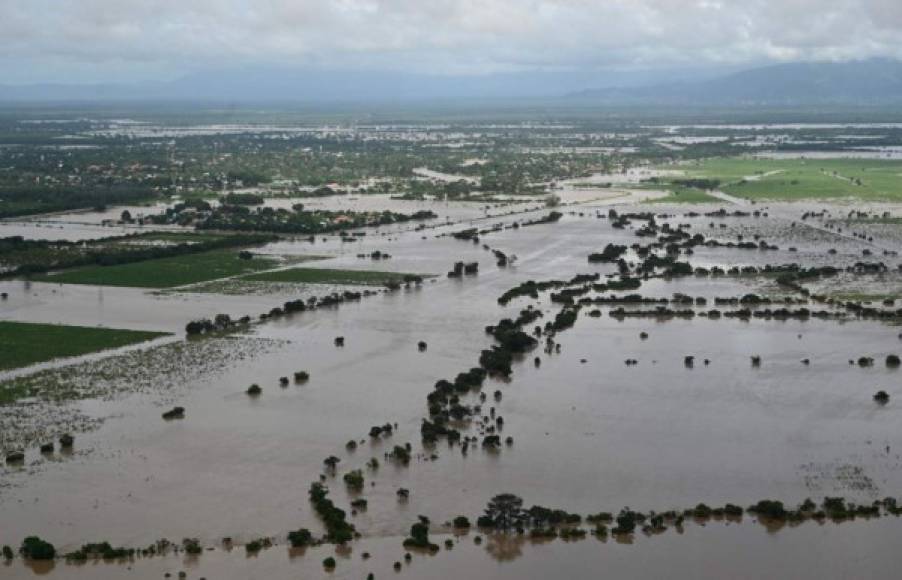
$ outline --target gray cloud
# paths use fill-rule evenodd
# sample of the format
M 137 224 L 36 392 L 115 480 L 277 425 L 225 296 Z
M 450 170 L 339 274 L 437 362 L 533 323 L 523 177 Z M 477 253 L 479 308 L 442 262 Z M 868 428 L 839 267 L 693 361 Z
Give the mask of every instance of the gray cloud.
M 840 60 L 878 56 L 902 57 L 902 2 L 898 0 L 139 0 L 0 0 L 0 71 L 11 77 L 70 75 L 174 75 L 193 68 L 259 63 L 310 65 L 328 67 L 401 69 L 444 73 L 534 69 L 629 68 L 752 63 L 794 60 Z

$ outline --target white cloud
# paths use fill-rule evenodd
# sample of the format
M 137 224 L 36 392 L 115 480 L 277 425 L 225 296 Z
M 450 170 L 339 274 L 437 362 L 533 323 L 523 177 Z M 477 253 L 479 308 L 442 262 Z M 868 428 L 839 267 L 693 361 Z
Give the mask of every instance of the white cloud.
M 172 71 L 233 64 L 237 62 L 404 69 L 437 72 L 512 70 L 535 68 L 619 68 L 754 63 L 774 60 L 863 58 L 873 56 L 902 56 L 902 2 L 898 0 L 72 0 L 0 0 L 0 54 L 5 55 L 2 69 L 9 74 L 20 68 L 36 71 L 58 71 L 65 62 L 76 70 Z

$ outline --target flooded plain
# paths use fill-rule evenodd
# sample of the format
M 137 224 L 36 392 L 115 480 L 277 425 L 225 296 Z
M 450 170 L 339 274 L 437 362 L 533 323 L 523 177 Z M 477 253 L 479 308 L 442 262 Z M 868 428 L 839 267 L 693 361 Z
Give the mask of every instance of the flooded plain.
M 14 578 L 43 574 L 68 578 L 156 578 L 185 569 L 191 577 L 319 577 L 332 545 L 289 552 L 284 534 L 300 527 L 324 531 L 307 498 L 307 488 L 324 474 L 323 458 L 339 456 L 339 473 L 362 467 L 367 478 L 363 493 L 349 491 L 338 476 L 324 476 L 338 506 L 364 496 L 369 506 L 348 517 L 364 537 L 339 555 L 334 577 L 385 576 L 402 557 L 401 540 L 420 514 L 430 517 L 437 543 L 452 538 L 454 548 L 432 555 L 415 554 L 400 572 L 408 577 L 543 578 L 562 573 L 572 576 L 669 574 L 697 578 L 891 576 L 894 560 L 888 543 L 902 525 L 896 518 L 765 528 L 748 515 L 740 522 L 688 523 L 684 529 L 622 542 L 615 539 L 538 542 L 510 536 L 451 536 L 442 523 L 462 514 L 475 521 L 492 495 L 515 492 L 527 502 L 584 514 L 630 508 L 646 511 L 779 499 L 790 505 L 836 495 L 865 505 L 902 490 L 902 435 L 899 431 L 899 370 L 882 365 L 885 357 L 902 351 L 898 327 L 872 320 L 801 320 L 611 317 L 614 305 L 584 307 L 574 327 L 555 336 L 561 352 L 534 351 L 515 361 L 510 380 L 488 378 L 481 391 L 503 395 L 482 405 L 504 417 L 500 434 L 514 441 L 498 451 L 419 443 L 427 396 L 435 383 L 477 365 L 480 352 L 494 343 L 484 328 L 533 305 L 551 319 L 558 309 L 547 292 L 498 305 L 498 296 L 527 280 L 569 279 L 578 274 L 614 275 L 617 265 L 588 263 L 587 256 L 611 244 L 632 245 L 641 222 L 619 229 L 606 217 L 608 210 L 657 212 L 666 221 L 726 242 L 758 234 L 777 250 L 697 247 L 689 259 L 695 267 L 763 266 L 767 264 L 853 265 L 867 248 L 899 248 L 899 233 L 888 227 L 868 241 L 795 222 L 811 204 L 768 204 L 765 216 L 705 217 L 723 204 L 700 206 L 633 205 L 618 198 L 566 206 L 561 221 L 483 233 L 479 243 L 454 239 L 449 232 L 539 218 L 549 210 L 486 218 L 479 207 L 454 216 L 460 223 L 416 231 L 412 227 L 381 229 L 349 242 L 332 235 L 312 242 L 283 240 L 260 250 L 265 254 L 325 256 L 315 267 L 384 270 L 438 275 L 416 286 L 256 324 L 219 342 L 186 341 L 182 361 L 193 361 L 193 372 L 175 373 L 164 364 L 166 350 L 143 361 L 127 353 L 93 356 L 66 368 L 65 380 L 88 385 L 101 379 L 120 385 L 95 396 L 51 404 L 28 400 L 7 408 L 0 419 L 7 430 L 19 413 L 39 424 L 54 405 L 69 408 L 80 429 L 72 454 L 39 455 L 35 444 L 27 448 L 24 466 L 0 466 L 0 544 L 15 545 L 34 532 L 67 551 L 94 540 L 138 548 L 162 539 L 196 538 L 213 549 L 195 558 L 176 553 L 122 563 L 56 564 L 52 570 L 33 570 L 18 560 L 0 570 Z M 226 295 L 183 288 L 171 292 L 1 281 L 0 318 L 180 332 L 188 320 L 221 312 L 255 317 L 285 302 L 285 292 Z M 802 298 L 763 277 L 685 278 L 647 280 L 640 291 L 644 297 L 703 296 L 709 305 L 687 308 L 707 312 L 715 298 L 737 298 L 749 294 Z M 385 452 L 410 441 L 414 456 L 408 467 L 384 460 Z M 258 537 L 276 537 L 280 544 L 249 558 L 240 546 Z M 479 275 L 450 278 L 444 276 L 455 261 L 479 262 Z M 185 420 L 164 422 L 159 415 L 174 404 L 186 408 Z M 398 424 L 390 438 L 371 440 L 371 425 Z M 281 387 L 278 378 L 306 369 L 310 381 Z M 296 290 L 298 299 L 334 292 L 309 284 Z M 876 405 L 871 396 L 881 388 L 894 398 L 885 406 Z M 357 257 L 377 250 L 392 256 L 377 262 Z M 512 258 L 504 268 L 482 244 Z M 252 382 L 263 387 L 259 398 L 244 394 Z M 874 357 L 871 367 L 849 363 L 861 356 Z M 840 306 L 809 304 L 809 308 L 843 312 Z M 231 552 L 220 547 L 226 536 L 238 544 Z M 383 463 L 377 471 L 364 467 L 374 457 Z M 44 436 L 59 434 L 48 418 Z M 409 498 L 399 502 L 396 491 L 408 488 Z M 475 421 L 463 434 L 481 433 Z

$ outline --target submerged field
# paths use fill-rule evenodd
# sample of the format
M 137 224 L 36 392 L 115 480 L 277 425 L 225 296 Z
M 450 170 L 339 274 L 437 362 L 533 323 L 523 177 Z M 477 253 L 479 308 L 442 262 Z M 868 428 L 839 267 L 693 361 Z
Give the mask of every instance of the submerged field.
M 0 321 L 0 371 L 21 367 L 62 357 L 77 356 L 108 349 L 130 345 L 154 339 L 166 334 L 158 333 L 116 329 L 69 326 L 45 324 L 34 324 L 4 321 Z M 9 397 L 5 396 L 5 392 L 0 391 L 0 402 L 9 402 Z
M 0 548 L 7 544 L 15 557 L 0 566 L 11 578 L 189 577 L 522 578 L 624 576 L 825 578 L 891 575 L 902 522 L 902 334 L 901 162 L 883 159 L 770 159 L 736 155 L 811 141 L 860 147 L 863 140 L 902 141 L 902 128 L 657 127 L 597 119 L 595 124 L 376 126 L 339 132 L 325 126 L 264 140 L 254 130 L 217 124 L 183 141 L 191 127 L 113 126 L 152 151 L 163 134 L 174 141 L 185 177 L 231 194 L 233 228 L 312 208 L 345 224 L 354 212 L 435 212 L 429 221 L 384 223 L 342 235 L 270 237 L 245 245 L 110 266 L 94 264 L 39 276 L 9 275 L 0 282 L 0 355 L 16 359 L 7 370 L 36 358 L 49 364 L 0 376 Z M 158 247 L 226 236 L 190 232 L 190 219 L 219 198 L 188 191 L 190 204 L 166 214 L 166 230 L 117 241 L 46 245 L 7 240 L 40 265 L 108 243 Z M 46 225 L 59 230 L 119 218 L 122 208 L 59 217 Z M 54 545 L 57 557 L 36 562 L 15 553 L 32 534 Z M 500 193 L 534 196 L 529 206 L 464 201 Z M 107 354 L 120 339 L 167 334 L 172 338 Z M 74 354 L 81 348 L 94 355 L 75 361 L 53 359 Z M 5 223 L 37 236 L 44 227 Z

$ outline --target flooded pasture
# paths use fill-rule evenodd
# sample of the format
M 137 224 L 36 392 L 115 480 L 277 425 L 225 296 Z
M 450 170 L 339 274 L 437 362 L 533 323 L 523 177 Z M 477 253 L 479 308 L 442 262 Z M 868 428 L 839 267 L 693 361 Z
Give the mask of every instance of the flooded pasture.
M 543 311 L 542 325 L 560 309 L 545 292 L 500 306 L 497 297 L 526 280 L 569 279 L 578 274 L 615 275 L 616 264 L 587 263 L 587 256 L 611 244 L 633 245 L 641 222 L 615 229 L 606 212 L 653 211 L 709 237 L 732 242 L 758 234 L 779 250 L 698 247 L 689 259 L 695 267 L 854 264 L 866 248 L 898 248 L 898 232 L 888 226 L 865 241 L 798 221 L 810 204 L 768 204 L 767 216 L 707 217 L 721 206 L 634 206 L 616 199 L 566 206 L 561 221 L 483 233 L 478 243 L 453 239 L 451 231 L 535 219 L 549 210 L 486 218 L 481 208 L 446 206 L 457 223 L 416 231 L 413 227 L 381 228 L 347 242 L 335 236 L 273 242 L 260 253 L 324 256 L 315 267 L 437 274 L 416 286 L 254 324 L 226 339 L 189 340 L 179 364 L 195 366 L 182 374 L 166 369 L 167 352 L 142 359 L 128 353 L 100 354 L 64 369 L 72 385 L 110 384 L 100 394 L 57 403 L 26 400 L 7 409 L 32 417 L 34 438 L 58 436 L 56 421 L 78 431 L 73 452 L 40 455 L 32 443 L 23 465 L 0 466 L 0 544 L 14 545 L 34 530 L 65 551 L 103 538 L 124 546 L 146 546 L 161 538 L 195 538 L 216 549 L 196 557 L 173 554 L 120 563 L 56 564 L 53 570 L 31 570 L 18 560 L 3 570 L 16 578 L 46 572 L 65 578 L 94 577 L 155 577 L 185 569 L 192 578 L 318 576 L 331 545 L 286 553 L 284 534 L 301 526 L 324 531 L 307 497 L 307 488 L 324 473 L 323 458 L 336 454 L 340 473 L 361 467 L 367 481 L 361 493 L 347 489 L 339 475 L 324 478 L 339 507 L 365 496 L 369 505 L 348 518 L 364 537 L 339 557 L 334 577 L 358 577 L 373 569 L 385 575 L 402 555 L 401 540 L 420 513 L 434 522 L 436 542 L 450 537 L 440 524 L 462 514 L 475 520 L 492 496 L 507 491 L 534 503 L 584 514 L 622 509 L 663 510 L 776 498 L 793 505 L 811 497 L 839 496 L 864 504 L 895 494 L 902 484 L 902 448 L 898 404 L 876 405 L 871 397 L 880 388 L 897 397 L 900 371 L 883 365 L 884 357 L 902 350 L 898 328 L 875 320 L 611 317 L 615 304 L 582 307 L 574 327 L 555 336 L 560 352 L 536 350 L 516 358 L 510 380 L 488 378 L 481 389 L 503 422 L 498 433 L 514 440 L 497 451 L 419 442 L 427 395 L 435 383 L 477 365 L 481 351 L 494 343 L 484 328 L 531 306 Z M 812 523 L 769 531 L 746 515 L 742 523 L 711 522 L 623 543 L 618 539 L 540 542 L 503 535 L 474 544 L 475 530 L 454 540 L 453 549 L 430 556 L 418 554 L 401 571 L 421 579 L 469 572 L 498 578 L 594 575 L 596 570 L 629 575 L 678 569 L 684 577 L 763 577 L 774 573 L 811 578 L 886 574 L 892 564 L 885 538 L 899 529 L 898 520 Z M 286 301 L 334 292 L 315 284 L 227 294 L 187 287 L 167 291 L 4 281 L 0 318 L 180 332 L 189 319 L 223 313 L 255 317 Z M 755 294 L 802 297 L 761 276 L 691 277 L 649 279 L 638 292 L 649 298 L 704 297 L 709 305 L 686 307 L 701 313 L 717 299 Z M 240 545 L 264 535 L 283 539 L 283 543 L 250 558 Z M 393 446 L 411 442 L 414 456 L 407 467 L 384 459 Z M 444 275 L 456 261 L 479 262 L 479 275 L 449 278 Z M 390 438 L 369 439 L 369 429 L 385 423 L 398 424 Z M 184 420 L 164 421 L 159 415 L 175 404 L 187 409 Z M 281 386 L 278 379 L 306 370 L 309 382 Z M 481 244 L 503 251 L 511 260 L 502 268 Z M 488 433 L 475 419 L 461 430 L 466 436 Z M 831 546 L 856 546 L 855 565 Z M 309 202 L 338 209 L 350 200 L 327 198 Z M 392 255 L 389 260 L 360 259 L 375 249 Z M 253 382 L 263 387 L 258 398 L 244 393 Z M 231 551 L 218 547 L 226 536 L 239 545 Z M 871 367 L 849 363 L 863 356 L 874 357 Z M 374 456 L 382 465 L 375 471 L 364 466 Z M 807 306 L 842 313 L 840 305 Z M 399 502 L 397 489 L 404 487 L 410 496 Z M 461 397 L 478 404 L 475 392 Z

